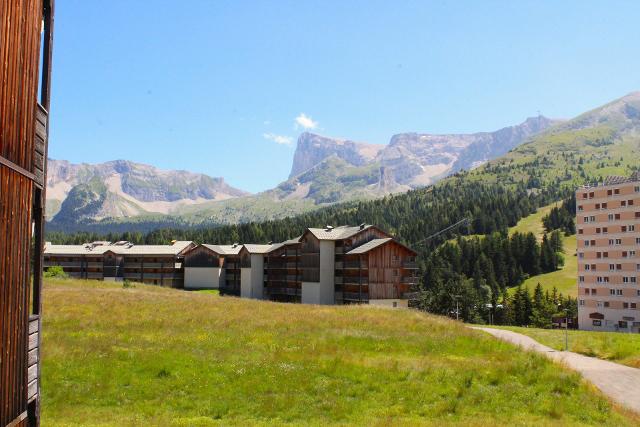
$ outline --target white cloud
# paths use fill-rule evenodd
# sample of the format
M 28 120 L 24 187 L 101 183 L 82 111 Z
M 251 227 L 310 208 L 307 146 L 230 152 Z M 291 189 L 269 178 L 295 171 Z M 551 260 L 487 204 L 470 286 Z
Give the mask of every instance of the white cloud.
M 264 133 L 263 136 L 266 139 L 282 145 L 290 145 L 293 143 L 293 139 L 290 137 L 282 135 L 279 135 L 271 133 Z
M 314 129 L 318 127 L 318 122 L 314 121 L 311 117 L 303 113 L 300 113 L 295 119 L 296 125 L 297 125 L 305 129 Z

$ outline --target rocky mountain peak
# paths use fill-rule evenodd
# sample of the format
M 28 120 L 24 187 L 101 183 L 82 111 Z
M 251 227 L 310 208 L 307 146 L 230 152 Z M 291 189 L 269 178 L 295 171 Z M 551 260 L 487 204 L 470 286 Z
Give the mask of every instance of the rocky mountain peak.
M 330 138 L 308 132 L 304 132 L 299 136 L 291 170 L 289 177 L 293 177 L 310 169 L 332 155 L 336 156 L 355 166 L 361 166 L 374 159 L 376 155 L 383 147 L 382 145 L 371 144 L 342 139 Z

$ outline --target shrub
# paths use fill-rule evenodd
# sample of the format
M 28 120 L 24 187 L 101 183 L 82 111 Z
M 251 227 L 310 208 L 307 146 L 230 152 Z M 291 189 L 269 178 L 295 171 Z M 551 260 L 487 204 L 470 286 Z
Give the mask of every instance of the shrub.
M 60 266 L 52 266 L 47 269 L 43 274 L 45 278 L 68 278 L 68 274 L 64 272 L 63 268 Z

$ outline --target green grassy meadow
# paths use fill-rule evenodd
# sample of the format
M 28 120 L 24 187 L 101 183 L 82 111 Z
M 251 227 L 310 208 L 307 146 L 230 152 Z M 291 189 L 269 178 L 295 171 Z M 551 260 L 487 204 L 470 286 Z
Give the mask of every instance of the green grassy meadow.
M 616 362 L 640 369 L 640 334 L 629 334 L 613 332 L 600 332 L 569 330 L 568 335 L 569 350 L 575 352 L 586 355 Z M 558 350 L 564 350 L 565 344 L 565 331 L 560 329 L 545 329 L 505 326 L 497 326 L 497 328 L 506 329 L 521 333 L 535 339 L 542 344 Z
M 113 426 L 306 425 L 590 425 L 639 425 L 640 418 L 613 405 L 572 372 L 566 371 L 539 355 L 520 351 L 515 347 L 450 320 L 413 311 L 357 306 L 328 307 L 273 303 L 139 285 L 129 288 L 97 281 L 51 280 L 45 282 L 42 355 L 42 426 Z
M 551 292 L 554 287 L 562 294 L 574 297 L 577 297 L 577 278 L 576 235 L 563 237 L 564 259 L 564 265 L 560 270 L 535 276 L 525 280 L 522 286 L 527 287 L 532 290 L 540 283 L 543 289 Z M 561 203 L 557 202 L 538 209 L 536 213 L 530 215 L 522 219 L 513 227 L 509 228 L 509 233 L 522 232 L 522 233 L 531 232 L 535 234 L 541 242 L 544 229 L 541 219 L 556 205 Z M 512 288 L 508 290 L 513 293 L 516 288 Z

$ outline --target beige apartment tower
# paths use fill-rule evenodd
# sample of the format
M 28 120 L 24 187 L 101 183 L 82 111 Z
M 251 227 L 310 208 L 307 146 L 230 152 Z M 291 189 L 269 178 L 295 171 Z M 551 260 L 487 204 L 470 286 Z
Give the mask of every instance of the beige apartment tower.
M 609 177 L 603 183 L 580 187 L 576 193 L 576 206 L 578 274 L 578 321 L 580 329 L 601 331 L 640 332 L 640 288 L 639 284 L 640 268 L 640 174 L 636 172 L 629 177 Z

